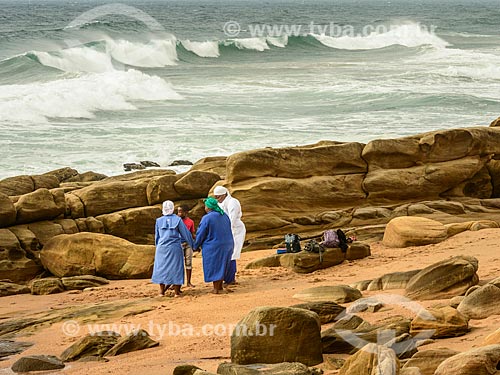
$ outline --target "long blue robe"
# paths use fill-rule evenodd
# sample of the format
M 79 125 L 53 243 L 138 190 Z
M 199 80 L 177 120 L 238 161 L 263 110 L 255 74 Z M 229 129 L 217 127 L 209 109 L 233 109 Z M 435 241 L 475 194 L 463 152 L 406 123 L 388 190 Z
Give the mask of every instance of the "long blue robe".
M 155 235 L 155 242 L 156 248 L 154 266 L 152 278 L 152 283 L 161 284 L 184 285 L 184 254 L 181 243 L 186 242 L 193 247 L 193 240 L 191 234 L 181 219 L 176 215 L 172 214 L 160 217 L 156 220 Z
M 194 245 L 194 249 L 202 248 L 204 277 L 205 282 L 210 282 L 223 280 L 226 272 L 229 267 L 234 247 L 234 242 L 231 227 L 231 223 L 229 218 L 226 214 L 222 215 L 215 211 L 210 211 L 202 218 L 196 234 L 196 240 Z

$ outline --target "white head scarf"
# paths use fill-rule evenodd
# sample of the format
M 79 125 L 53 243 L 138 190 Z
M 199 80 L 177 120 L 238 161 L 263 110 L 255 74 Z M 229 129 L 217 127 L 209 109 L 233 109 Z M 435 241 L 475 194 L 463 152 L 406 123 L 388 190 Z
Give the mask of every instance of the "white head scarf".
M 214 190 L 214 195 L 216 196 L 223 195 L 227 194 L 228 198 L 230 195 L 228 189 L 222 186 L 216 186 Z
M 163 215 L 168 215 L 173 214 L 174 210 L 174 204 L 172 201 L 168 200 L 163 202 L 162 211 Z

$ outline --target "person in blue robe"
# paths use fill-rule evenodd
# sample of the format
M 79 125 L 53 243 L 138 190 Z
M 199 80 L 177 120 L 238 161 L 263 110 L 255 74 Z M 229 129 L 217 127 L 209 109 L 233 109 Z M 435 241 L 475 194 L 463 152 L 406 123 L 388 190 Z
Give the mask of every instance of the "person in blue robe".
M 223 280 L 228 268 L 229 268 L 234 247 L 234 243 L 230 220 L 219 205 L 215 198 L 211 197 L 204 200 L 206 215 L 203 216 L 198 228 L 196 235 L 196 240 L 194 245 L 194 249 L 202 248 L 202 256 L 204 276 L 205 282 L 213 282 L 213 294 L 219 294 L 223 292 Z
M 181 243 L 185 242 L 194 247 L 192 236 L 180 217 L 174 214 L 174 203 L 171 201 L 164 201 L 162 209 L 163 216 L 156 220 L 155 235 L 155 242 L 156 248 L 153 272 L 152 277 L 152 282 L 160 285 L 160 295 L 164 295 L 167 290 L 173 285 L 175 294 L 177 297 L 181 295 L 181 287 L 184 283 L 184 254 Z

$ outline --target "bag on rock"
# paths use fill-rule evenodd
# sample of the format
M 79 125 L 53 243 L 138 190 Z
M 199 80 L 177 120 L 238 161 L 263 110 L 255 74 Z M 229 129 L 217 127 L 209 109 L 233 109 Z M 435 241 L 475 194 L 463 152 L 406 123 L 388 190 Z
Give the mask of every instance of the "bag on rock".
M 298 234 L 286 234 L 284 237 L 287 253 L 296 253 L 301 251 L 301 246 L 300 242 L 301 238 Z
M 322 241 L 321 243 L 324 247 L 331 248 L 339 247 L 339 239 L 336 231 L 331 229 L 330 230 L 326 230 L 323 235 Z
M 320 263 L 322 263 L 322 257 L 324 250 L 324 246 L 319 243 L 316 240 L 312 239 L 305 244 L 304 250 L 309 252 L 318 253 L 320 256 Z
M 345 234 L 341 229 L 337 229 L 337 233 L 336 231 L 338 237 L 339 243 L 338 247 L 340 247 L 340 248 L 343 253 L 347 252 L 348 246 L 349 248 L 347 236 Z

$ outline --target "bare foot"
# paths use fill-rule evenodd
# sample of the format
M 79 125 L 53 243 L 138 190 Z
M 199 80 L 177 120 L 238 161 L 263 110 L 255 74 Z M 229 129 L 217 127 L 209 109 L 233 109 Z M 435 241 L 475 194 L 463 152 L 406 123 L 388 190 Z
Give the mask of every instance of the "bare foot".
M 194 284 L 188 283 L 185 285 L 188 287 L 194 288 L 196 286 L 192 285 Z
M 176 298 L 180 298 L 183 296 L 180 294 L 174 294 L 174 296 L 172 297 Z

